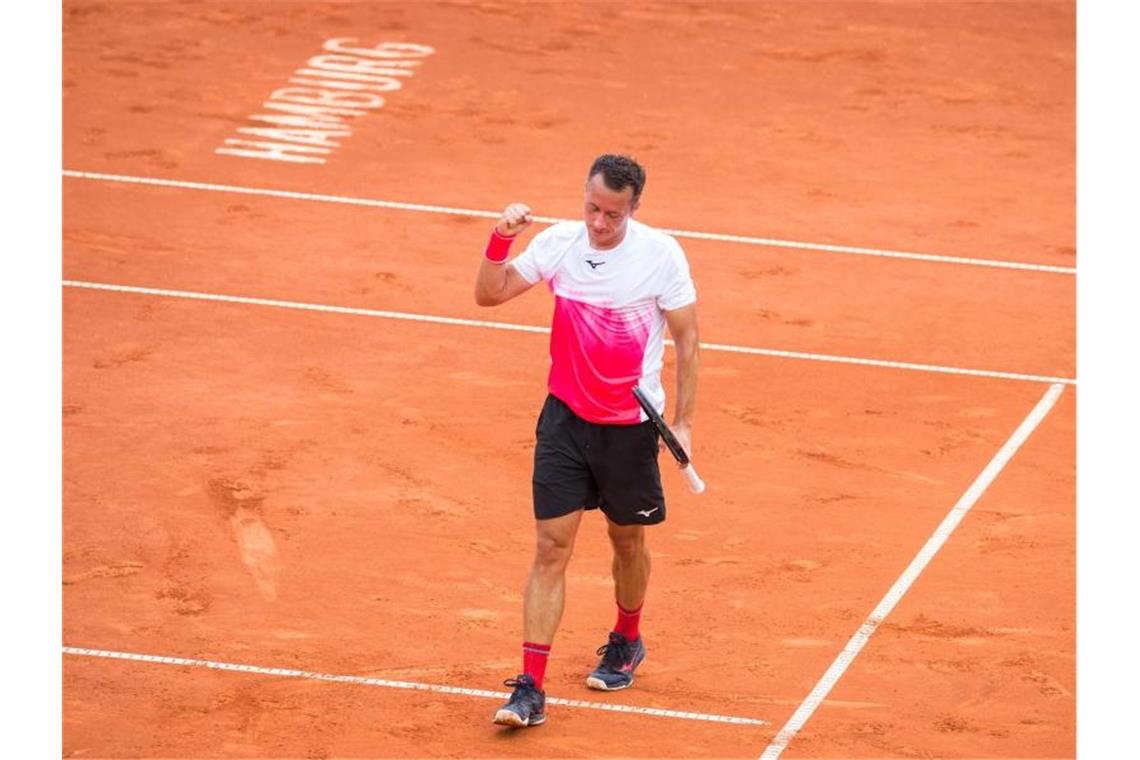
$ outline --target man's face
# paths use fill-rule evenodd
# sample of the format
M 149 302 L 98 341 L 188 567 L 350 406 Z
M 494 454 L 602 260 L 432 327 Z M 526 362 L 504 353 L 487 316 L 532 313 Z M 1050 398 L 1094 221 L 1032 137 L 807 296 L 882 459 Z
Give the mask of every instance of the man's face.
M 638 207 L 638 203 L 632 200 L 633 188 L 627 187 L 620 191 L 615 191 L 606 186 L 601 173 L 592 176 L 586 185 L 584 209 L 584 220 L 588 231 L 590 243 L 593 248 L 600 250 L 613 248 L 622 241 L 626 233 L 627 223 Z

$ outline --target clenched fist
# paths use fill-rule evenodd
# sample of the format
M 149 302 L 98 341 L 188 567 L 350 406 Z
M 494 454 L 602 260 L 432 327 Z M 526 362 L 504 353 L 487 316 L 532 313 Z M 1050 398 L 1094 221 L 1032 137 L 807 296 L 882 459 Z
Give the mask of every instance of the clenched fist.
M 528 206 L 522 203 L 512 203 L 506 207 L 496 227 L 497 231 L 502 235 L 512 237 L 518 234 L 532 223 L 531 210 Z

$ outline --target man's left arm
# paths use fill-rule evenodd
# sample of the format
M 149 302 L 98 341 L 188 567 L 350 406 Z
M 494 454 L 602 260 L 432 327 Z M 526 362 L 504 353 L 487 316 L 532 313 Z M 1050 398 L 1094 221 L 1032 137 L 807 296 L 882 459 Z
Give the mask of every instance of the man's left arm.
M 676 398 L 673 421 L 671 427 L 684 449 L 692 455 L 692 435 L 691 430 L 694 412 L 699 368 L 699 340 L 696 304 L 693 303 L 680 308 L 663 312 L 675 346 L 677 358 Z

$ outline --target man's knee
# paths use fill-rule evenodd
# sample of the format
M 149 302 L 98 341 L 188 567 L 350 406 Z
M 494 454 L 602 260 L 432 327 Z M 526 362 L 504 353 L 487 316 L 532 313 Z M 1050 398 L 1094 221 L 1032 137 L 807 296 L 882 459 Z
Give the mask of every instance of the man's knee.
M 609 535 L 615 557 L 624 561 L 631 561 L 643 556 L 646 552 L 644 526 L 619 526 L 612 524 L 609 527 Z
M 569 562 L 573 551 L 575 533 L 564 530 L 544 530 L 541 525 L 536 533 L 535 556 L 535 567 L 543 570 L 558 572 L 563 571 Z

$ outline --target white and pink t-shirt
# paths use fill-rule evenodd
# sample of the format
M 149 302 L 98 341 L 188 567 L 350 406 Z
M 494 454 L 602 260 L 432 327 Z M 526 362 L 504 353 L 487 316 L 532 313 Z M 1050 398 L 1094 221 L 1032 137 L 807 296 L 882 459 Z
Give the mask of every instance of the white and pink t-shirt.
M 548 381 L 549 391 L 583 419 L 600 424 L 636 424 L 646 419 L 631 390 L 638 385 L 661 412 L 666 397 L 661 382 L 666 324 L 663 312 L 687 306 L 697 299 L 685 254 L 674 238 L 630 218 L 621 244 L 603 252 L 591 248 L 584 222 L 560 222 L 541 232 L 511 264 L 527 282 L 547 281 L 555 299 L 550 350 L 552 363 Z

